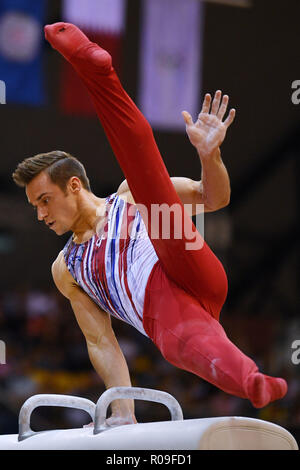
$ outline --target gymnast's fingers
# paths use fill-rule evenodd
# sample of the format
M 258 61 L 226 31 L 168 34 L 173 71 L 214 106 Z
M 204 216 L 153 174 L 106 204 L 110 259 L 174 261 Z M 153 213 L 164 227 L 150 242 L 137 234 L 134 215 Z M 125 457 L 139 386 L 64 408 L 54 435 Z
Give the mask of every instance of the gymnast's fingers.
M 217 114 L 217 117 L 221 120 L 222 120 L 226 112 L 229 100 L 229 99 L 228 95 L 224 95 L 222 99 L 222 101 L 219 110 Z
M 191 116 L 187 111 L 183 111 L 182 114 L 183 117 L 186 124 L 187 125 L 193 125 L 193 121 Z
M 227 118 L 224 122 L 225 127 L 227 128 L 231 125 L 234 120 L 236 114 L 236 110 L 233 108 L 232 108 L 229 113 L 228 117 Z

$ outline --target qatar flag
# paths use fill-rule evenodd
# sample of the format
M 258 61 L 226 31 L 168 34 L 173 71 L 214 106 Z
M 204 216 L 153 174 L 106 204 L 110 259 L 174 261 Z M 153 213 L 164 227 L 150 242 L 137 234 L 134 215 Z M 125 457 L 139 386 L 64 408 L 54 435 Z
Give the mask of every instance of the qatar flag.
M 119 75 L 121 74 L 122 41 L 125 28 L 127 0 L 64 0 L 62 6 L 62 21 L 72 23 L 79 27 L 89 38 L 92 41 L 97 43 L 111 54 L 114 67 Z M 62 75 L 61 106 L 64 113 L 69 114 L 87 116 L 96 116 L 96 112 L 88 93 L 80 79 L 75 72 L 71 65 L 65 60 L 62 65 Z
M 153 128 L 172 131 L 185 130 L 185 126 L 181 113 L 185 109 L 194 117 L 199 113 L 199 98 L 201 83 L 203 17 L 203 2 L 199 0 L 143 0 L 142 11 L 141 45 L 139 91 L 139 104 L 142 111 L 151 124 Z

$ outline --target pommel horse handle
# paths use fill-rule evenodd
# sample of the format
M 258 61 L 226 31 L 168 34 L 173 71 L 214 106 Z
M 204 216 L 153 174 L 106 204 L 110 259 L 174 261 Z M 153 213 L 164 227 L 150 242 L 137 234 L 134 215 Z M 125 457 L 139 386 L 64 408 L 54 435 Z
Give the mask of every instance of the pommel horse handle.
M 183 415 L 182 410 L 178 402 L 173 396 L 165 392 L 151 389 L 134 387 L 112 387 L 104 392 L 97 401 L 95 415 L 94 430 L 94 434 L 97 434 L 101 432 L 113 428 L 105 425 L 105 421 L 107 413 L 107 409 L 111 402 L 118 399 L 135 399 L 155 402 L 163 404 L 169 409 L 172 421 L 177 420 L 183 420 Z
M 84 398 L 66 395 L 46 394 L 39 394 L 33 396 L 26 400 L 21 409 L 19 415 L 19 430 L 18 441 L 21 441 L 33 435 L 38 433 L 34 431 L 30 428 L 30 421 L 31 415 L 34 409 L 40 406 L 54 406 L 74 408 L 80 409 L 85 411 L 91 416 L 92 420 L 94 420 L 96 404 L 91 401 Z

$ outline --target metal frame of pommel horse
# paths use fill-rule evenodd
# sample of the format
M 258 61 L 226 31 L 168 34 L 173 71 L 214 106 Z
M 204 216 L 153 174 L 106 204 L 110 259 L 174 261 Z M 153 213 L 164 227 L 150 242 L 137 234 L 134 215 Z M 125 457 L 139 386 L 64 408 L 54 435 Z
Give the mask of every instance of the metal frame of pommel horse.
M 7 435 L 0 436 L 0 450 L 298 450 L 297 442 L 287 430 L 275 424 L 257 419 L 236 416 L 193 419 L 184 420 L 182 410 L 177 400 L 171 395 L 165 392 L 146 388 L 128 387 L 114 387 L 107 390 L 101 395 L 96 404 L 87 399 L 68 395 L 42 394 L 33 396 L 25 401 L 19 413 L 19 434 Z M 105 423 L 108 407 L 112 401 L 118 399 L 133 399 L 144 400 L 163 404 L 169 409 L 171 416 L 171 421 L 165 421 L 133 424 L 118 426 L 109 426 Z M 30 424 L 31 415 L 34 409 L 41 406 L 55 406 L 81 409 L 87 412 L 91 417 L 94 423 L 94 427 L 90 426 L 77 429 L 51 430 L 35 432 L 31 429 Z

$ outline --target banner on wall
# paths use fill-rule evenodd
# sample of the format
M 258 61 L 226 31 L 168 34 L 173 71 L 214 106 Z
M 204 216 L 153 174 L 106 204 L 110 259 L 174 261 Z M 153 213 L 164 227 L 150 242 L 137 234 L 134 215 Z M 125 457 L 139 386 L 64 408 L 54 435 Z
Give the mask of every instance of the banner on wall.
M 139 97 L 139 105 L 144 115 L 149 121 L 153 128 L 165 130 L 184 130 L 185 128 L 181 112 L 185 110 L 189 111 L 194 118 L 199 112 L 199 99 L 201 83 L 203 4 L 198 0 L 143 0 L 142 7 L 142 20 L 140 58 Z
M 43 56 L 44 36 L 43 29 L 45 21 L 46 0 L 2 0 L 0 3 L 0 80 L 5 84 L 6 100 L 7 103 L 32 105 L 41 105 L 45 103 L 44 77 L 42 60 Z
M 126 13 L 126 4 L 127 0 L 63 0 L 62 21 L 72 23 L 79 27 L 92 41 L 97 43 L 112 55 L 113 65 L 119 75 L 121 71 L 122 41 L 125 29 Z M 62 67 L 61 107 L 64 112 L 68 114 L 89 116 L 97 115 L 87 91 L 79 78 L 69 63 L 64 61 Z

